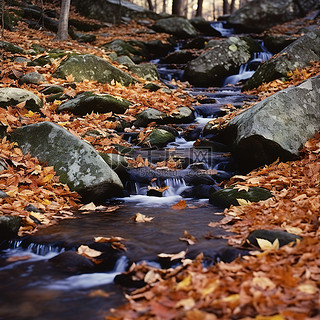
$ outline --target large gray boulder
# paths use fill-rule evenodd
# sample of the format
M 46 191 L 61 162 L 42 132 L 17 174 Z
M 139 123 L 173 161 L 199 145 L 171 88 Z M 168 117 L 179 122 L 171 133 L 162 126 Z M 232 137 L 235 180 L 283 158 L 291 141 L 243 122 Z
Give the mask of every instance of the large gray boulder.
M 250 60 L 252 51 L 257 48 L 252 45 L 253 40 L 248 37 L 231 37 L 226 40 L 216 40 L 210 41 L 210 49 L 202 54 L 197 58 L 188 63 L 184 72 L 184 77 L 192 84 L 199 86 L 218 86 L 223 84 L 224 78 L 236 72 L 240 66 Z
M 102 158 L 96 150 L 90 145 L 72 134 L 61 126 L 50 122 L 43 122 L 35 124 L 29 125 L 16 129 L 12 134 L 12 139 L 17 142 L 24 153 L 28 153 L 49 165 L 54 166 L 55 170 L 60 177 L 60 181 L 67 184 L 72 191 L 76 191 L 83 197 L 84 201 L 102 201 L 105 199 L 119 194 L 123 188 L 121 181 L 117 175 Z
M 91 92 L 85 92 L 80 94 L 73 99 L 67 101 L 59 106 L 56 110 L 58 112 L 69 111 L 77 115 L 84 115 L 92 112 L 99 113 L 105 113 L 112 112 L 122 114 L 126 111 L 131 103 L 127 100 L 119 97 L 115 97 L 111 95 L 107 94 L 98 94 Z
M 43 103 L 41 99 L 36 95 L 32 92 L 25 89 L 6 87 L 8 88 L 0 88 L 0 107 L 5 108 L 9 106 L 14 106 L 20 103 L 25 102 L 25 107 L 27 110 L 38 111 L 42 107 Z
M 130 18 L 132 19 L 145 18 L 155 19 L 159 16 L 154 12 L 152 12 L 131 2 L 124 0 L 119 1 L 117 0 L 97 0 L 93 1 L 89 0 L 73 0 L 73 3 L 76 7 L 79 13 L 90 18 L 98 20 L 105 22 L 117 23 L 121 22 L 121 18 Z
M 292 43 L 279 53 L 279 55 L 269 60 L 260 66 L 251 78 L 244 84 L 243 90 L 247 90 L 258 87 L 260 85 L 264 82 L 268 82 L 281 77 L 286 77 L 288 72 L 296 69 L 297 68 L 303 68 L 309 65 L 311 61 L 320 61 L 320 29 L 308 33 Z
M 254 0 L 248 2 L 228 18 L 228 22 L 235 27 L 238 32 L 252 32 L 259 33 L 273 26 L 305 16 L 310 11 L 316 9 L 319 5 L 319 0 Z
M 222 134 L 225 142 L 233 145 L 233 152 L 239 164 L 243 171 L 247 171 L 260 166 L 271 163 L 278 158 L 283 161 L 287 161 L 298 156 L 300 150 L 307 140 L 313 136 L 320 128 L 320 110 L 319 106 L 320 96 L 320 76 L 307 80 L 295 87 L 291 87 L 274 94 L 253 106 L 232 119 Z
M 169 17 L 171 18 L 166 18 L 157 20 L 153 27 L 153 29 L 159 32 L 163 32 L 166 33 L 171 34 L 178 38 L 190 38 L 195 37 L 197 36 L 197 32 L 195 28 L 193 26 L 187 19 L 180 17 Z
M 85 79 L 89 80 L 93 80 L 102 83 L 111 83 L 112 81 L 116 81 L 125 86 L 132 84 L 137 82 L 137 80 L 128 74 L 110 64 L 109 62 L 101 58 L 94 55 L 87 54 L 85 55 L 74 55 L 70 57 L 58 67 L 57 71 L 54 74 L 54 76 L 60 78 L 64 78 L 69 75 L 73 75 L 75 81 L 80 82 Z

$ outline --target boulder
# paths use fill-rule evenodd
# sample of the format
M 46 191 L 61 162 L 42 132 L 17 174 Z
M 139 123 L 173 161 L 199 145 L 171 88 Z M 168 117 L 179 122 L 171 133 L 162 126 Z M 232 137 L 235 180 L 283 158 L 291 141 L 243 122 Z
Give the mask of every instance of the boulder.
M 143 145 L 149 147 L 160 147 L 158 148 L 165 147 L 168 143 L 176 141 L 175 140 L 175 136 L 171 133 L 165 130 L 161 129 L 153 129 L 152 131 L 146 138 L 143 142 Z
M 197 36 L 197 32 L 195 28 L 193 26 L 187 19 L 180 17 L 170 17 L 168 18 L 160 19 L 156 21 L 152 28 L 158 32 L 162 32 L 167 33 L 173 35 L 178 38 L 192 38 Z
M 319 6 L 319 0 L 254 0 L 248 2 L 235 12 L 228 17 L 227 22 L 233 26 L 237 32 L 252 32 L 259 33 L 273 26 L 305 16 L 309 11 L 313 10 Z
M 84 115 L 92 112 L 99 113 L 106 113 L 111 112 L 123 114 L 128 108 L 131 103 L 127 100 L 119 97 L 115 97 L 111 95 L 107 94 L 98 94 L 91 92 L 85 92 L 78 95 L 73 99 L 67 101 L 59 106 L 56 110 L 57 112 L 68 111 L 74 114 L 79 115 Z
M 22 76 L 19 80 L 19 84 L 39 84 L 42 82 L 46 82 L 46 78 L 41 74 L 37 72 L 30 72 Z
M 143 127 L 147 126 L 150 122 L 155 122 L 158 124 L 168 124 L 189 123 L 194 120 L 194 116 L 193 112 L 190 108 L 186 107 L 180 107 L 177 112 L 169 115 L 158 110 L 157 109 L 149 108 L 136 115 L 136 120 L 133 124 L 138 127 Z
M 145 80 L 150 81 L 155 81 L 159 80 L 159 75 L 158 70 L 155 64 L 151 63 L 140 63 L 142 64 L 128 66 L 128 70 L 135 74 L 139 77 Z
M 121 193 L 123 186 L 118 176 L 109 166 L 92 146 L 72 134 L 61 126 L 50 122 L 42 122 L 35 124 L 29 125 L 16 129 L 12 134 L 11 138 L 18 143 L 24 154 L 28 153 L 49 165 L 54 166 L 55 170 L 60 177 L 60 181 L 67 184 L 72 191 L 75 191 L 82 195 L 84 201 L 102 201 L 106 198 L 112 197 Z
M 42 107 L 43 103 L 41 99 L 32 92 L 25 89 L 6 87 L 8 88 L 0 88 L 0 107 L 5 108 L 9 106 L 14 106 L 22 102 L 26 102 L 25 107 L 27 110 L 38 111 Z
M 12 238 L 16 236 L 21 225 L 21 218 L 16 216 L 12 216 L 2 215 L 0 217 L 0 240 L 3 240 Z
M 178 50 L 180 51 L 173 52 L 166 56 L 162 61 L 162 63 L 167 64 L 185 64 L 189 62 L 191 60 L 195 59 L 197 56 L 193 51 L 189 50 Z
M 102 83 L 111 83 L 112 81 L 116 81 L 125 86 L 138 82 L 137 80 L 128 74 L 110 64 L 109 62 L 101 58 L 94 55 L 87 54 L 85 55 L 74 55 L 70 57 L 58 67 L 57 71 L 54 74 L 54 76 L 60 78 L 64 78 L 69 75 L 73 75 L 75 81 L 80 82 L 84 80 L 84 79 L 96 81 Z
M 263 239 L 267 240 L 272 243 L 277 239 L 278 239 L 279 243 L 279 247 L 293 242 L 294 243 L 298 240 L 300 240 L 303 238 L 298 235 L 293 234 L 282 230 L 270 230 L 258 229 L 260 230 L 255 230 L 248 235 L 247 241 L 252 245 L 259 247 L 259 245 L 257 241 L 257 239 Z
M 120 39 L 116 39 L 103 45 L 102 47 L 117 54 L 117 56 L 128 56 L 133 62 L 138 63 L 142 61 L 147 59 L 147 51 L 144 43 L 139 41 L 125 41 Z
M 0 48 L 8 52 L 22 54 L 26 54 L 26 51 L 22 48 L 16 45 L 6 41 L 0 41 Z
M 299 151 L 308 139 L 312 137 L 320 128 L 320 111 L 319 107 L 320 95 L 320 75 L 307 80 L 295 87 L 290 87 L 275 94 L 265 99 L 233 118 L 222 133 L 222 138 L 228 143 L 233 145 L 233 153 L 240 167 L 244 172 L 260 166 L 274 162 L 278 157 L 282 161 L 293 159 L 299 154 Z
M 79 42 L 91 43 L 95 41 L 96 41 L 96 36 L 93 34 L 89 34 L 76 32 L 72 32 L 71 35 L 71 37 L 73 40 L 77 40 Z M 70 34 L 70 31 L 69 32 Z
M 214 40 L 210 45 L 210 50 L 204 52 L 198 57 L 187 64 L 184 73 L 184 78 L 192 84 L 199 86 L 219 86 L 223 84 L 224 78 L 232 74 L 236 73 L 240 66 L 250 60 L 252 51 L 252 39 L 248 37 L 230 37 L 225 40 Z
M 87 17 L 105 22 L 116 23 L 120 23 L 122 18 L 138 19 L 147 18 L 154 19 L 158 18 L 158 14 L 155 13 L 133 3 L 125 0 L 121 0 L 121 3 L 117 0 L 98 0 L 94 1 L 88 0 L 74 0 L 73 3 L 79 12 L 81 14 Z
M 272 193 L 268 190 L 263 188 L 255 187 L 249 187 L 249 191 L 235 189 L 232 187 L 227 187 L 229 188 L 222 189 L 214 192 L 210 194 L 209 201 L 212 204 L 220 207 L 224 207 L 228 208 L 232 205 L 237 206 L 239 205 L 238 199 L 241 199 L 252 202 L 258 202 L 262 200 L 266 200 L 272 197 Z
M 0 139 L 2 139 L 6 136 L 7 132 L 7 126 L 3 125 L 0 121 Z M 1 165 L 0 167 L 1 169 Z
M 257 87 L 264 82 L 268 82 L 281 77 L 286 77 L 288 72 L 296 69 L 297 68 L 303 68 L 309 65 L 311 61 L 320 61 L 320 29 L 308 33 L 292 43 L 283 50 L 275 57 L 269 60 L 260 66 L 251 78 L 244 84 L 243 90 L 249 90 Z
M 272 34 L 264 37 L 263 41 L 265 46 L 271 53 L 276 54 L 283 50 L 284 49 L 292 43 L 298 39 L 297 37 L 288 35 L 274 34 L 276 35 Z
M 222 36 L 220 32 L 212 27 L 210 21 L 208 21 L 201 17 L 195 17 L 191 19 L 190 20 L 191 24 L 200 32 L 204 35 L 216 37 L 220 37 Z
M 83 256 L 74 251 L 65 251 L 50 259 L 49 262 L 62 272 L 70 274 L 77 274 L 94 271 L 95 266 L 92 261 L 84 256 Z

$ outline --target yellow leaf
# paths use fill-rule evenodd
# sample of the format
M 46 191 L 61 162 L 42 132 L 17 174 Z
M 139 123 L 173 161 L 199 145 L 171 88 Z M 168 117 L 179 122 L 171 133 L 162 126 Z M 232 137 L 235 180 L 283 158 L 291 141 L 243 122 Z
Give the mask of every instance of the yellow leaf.
M 265 239 L 257 238 L 256 239 L 257 241 L 259 246 L 263 251 L 275 249 L 279 249 L 279 240 L 277 239 L 275 239 L 273 243 Z
M 247 186 L 241 185 L 237 185 L 233 187 L 235 188 L 233 189 L 235 189 L 239 191 L 244 190 L 247 192 L 249 191 L 249 187 Z
M 51 203 L 51 201 L 47 199 L 44 199 L 42 202 L 42 204 L 46 205 L 50 205 Z
M 24 115 L 27 117 L 33 117 L 34 115 L 34 111 L 33 113 L 30 109 L 27 114 Z
M 249 205 L 252 203 L 248 200 L 247 200 L 239 198 L 240 199 L 236 199 L 239 205 L 242 206 Z
M 42 183 L 45 183 L 50 181 L 54 176 L 54 174 L 50 174 L 46 175 L 42 180 Z
M 207 284 L 205 289 L 202 292 L 203 295 L 205 296 L 213 292 L 218 288 L 220 281 L 218 279 L 214 279 L 216 280 L 211 281 Z
M 239 294 L 233 294 L 227 297 L 223 297 L 225 298 L 221 299 L 225 302 L 235 302 L 239 300 L 240 298 Z
M 83 255 L 88 257 L 93 258 L 100 256 L 102 253 L 102 252 L 92 249 L 87 246 L 83 245 L 82 245 L 77 249 L 78 254 Z
M 184 279 L 177 284 L 176 289 L 179 290 L 185 290 L 190 287 L 191 281 L 191 276 L 189 273 Z
M 179 303 L 176 304 L 176 308 L 182 307 L 186 310 L 190 310 L 191 309 L 195 306 L 195 302 L 193 298 L 185 298 L 187 299 L 183 299 L 177 302 Z
M 133 217 L 130 219 L 138 223 L 150 222 L 155 218 L 153 217 L 148 217 L 140 213 L 138 213 Z
M 255 317 L 255 320 L 285 320 L 285 318 L 281 315 L 277 314 L 279 315 L 267 316 L 263 316 L 259 315 Z
M 310 282 L 306 283 L 298 285 L 298 290 L 305 293 L 310 294 L 314 294 L 318 291 L 317 287 L 314 282 Z

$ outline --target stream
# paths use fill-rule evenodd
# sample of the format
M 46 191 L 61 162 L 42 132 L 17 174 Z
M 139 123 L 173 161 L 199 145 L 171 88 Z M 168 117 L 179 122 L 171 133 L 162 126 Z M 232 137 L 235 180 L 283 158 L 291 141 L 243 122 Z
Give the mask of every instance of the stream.
M 42 229 L 35 236 L 0 243 L 0 319 L 6 320 L 23 319 L 49 320 L 54 319 L 74 320 L 85 319 L 95 320 L 104 319 L 109 310 L 126 302 L 123 294 L 124 288 L 114 283 L 115 276 L 125 271 L 132 262 L 139 263 L 143 262 L 159 268 L 175 267 L 157 256 L 161 253 L 178 253 L 184 250 L 187 258 L 195 258 L 200 252 L 204 253 L 206 263 L 210 264 L 220 260 L 231 261 L 242 252 L 227 245 L 227 241 L 219 237 L 227 234 L 223 229 L 209 227 L 208 223 L 220 221 L 222 209 L 209 204 L 208 198 L 202 197 L 203 185 L 218 189 L 218 183 L 236 173 L 232 159 L 223 152 L 213 152 L 205 148 L 192 148 L 195 140 L 192 135 L 187 137 L 181 131 L 175 141 L 162 150 L 155 151 L 136 149 L 137 154 L 141 154 L 152 162 L 166 158 L 172 147 L 175 147 L 175 154 L 186 160 L 183 170 L 172 173 L 158 171 L 157 179 L 153 186 L 170 186 L 161 197 L 147 195 L 148 187 L 143 180 L 143 175 L 150 177 L 150 172 L 133 172 L 125 187 L 129 196 L 119 199 L 113 199 L 111 204 L 119 207 L 115 212 L 100 212 L 78 213 L 75 219 L 64 220 L 55 225 Z M 74 275 L 62 272 L 48 261 L 64 251 L 73 250 L 81 244 L 88 244 L 97 236 L 106 237 L 116 236 L 124 238 L 123 243 L 127 250 L 118 256 L 108 272 L 81 273 Z M 269 58 L 267 52 L 256 53 L 251 63 L 241 66 L 238 74 L 226 78 L 222 88 L 215 88 L 214 92 L 206 88 L 197 88 L 187 89 L 188 93 L 195 97 L 201 95 L 200 105 L 194 105 L 195 113 L 194 131 L 199 133 L 208 121 L 223 114 L 220 107 L 228 103 L 238 106 L 254 98 L 241 94 L 241 86 L 227 86 L 250 77 L 254 72 L 253 66 Z M 173 78 L 182 79 L 183 71 L 159 63 L 159 72 L 164 82 L 169 81 Z M 204 181 L 207 177 L 199 176 L 191 169 L 195 162 L 207 170 L 212 169 L 217 170 L 217 180 Z M 135 223 L 131 218 L 138 213 L 154 218 L 152 222 Z M 185 230 L 197 239 L 196 243 L 190 246 L 184 241 L 178 239 L 184 235 Z M 186 200 L 188 206 L 183 210 L 175 210 L 170 207 L 182 199 Z M 227 36 L 231 33 L 220 24 L 215 25 Z M 183 125 L 179 128 L 186 129 L 190 124 Z

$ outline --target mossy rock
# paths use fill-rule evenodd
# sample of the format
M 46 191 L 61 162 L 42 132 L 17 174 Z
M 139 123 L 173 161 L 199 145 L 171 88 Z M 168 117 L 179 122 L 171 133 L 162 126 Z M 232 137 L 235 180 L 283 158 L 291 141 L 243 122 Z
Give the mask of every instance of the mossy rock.
M 161 129 L 154 129 L 144 141 L 143 144 L 144 145 L 148 147 L 157 147 L 161 148 L 166 146 L 168 143 L 176 141 L 175 140 L 175 138 L 173 134 L 165 130 Z
M 101 58 L 94 55 L 87 54 L 85 55 L 74 55 L 70 56 L 67 60 L 61 63 L 54 75 L 56 77 L 65 79 L 67 75 L 73 75 L 74 81 L 81 82 L 85 79 L 91 81 L 96 81 L 102 83 L 110 83 L 114 81 L 126 86 L 139 82 L 137 80 L 128 74 L 112 65 L 106 60 Z
M 142 42 L 131 42 L 118 39 L 117 39 L 103 45 L 103 48 L 114 52 L 119 56 L 128 56 L 133 62 L 138 63 L 146 59 L 141 57 L 145 56 L 146 52 L 145 48 L 141 48 L 144 46 Z
M 63 93 L 64 89 L 64 87 L 59 85 L 47 85 L 43 90 L 42 88 L 41 93 L 45 95 L 49 95 L 54 94 Z
M 210 195 L 209 202 L 214 205 L 221 207 L 225 207 L 227 208 L 232 205 L 237 206 L 239 205 L 238 199 L 243 199 L 247 201 L 254 202 L 258 202 L 262 200 L 266 200 L 272 197 L 272 193 L 268 190 L 263 188 L 255 187 L 249 187 L 248 191 L 243 190 L 239 190 L 231 187 L 227 187 L 229 188 L 222 189 L 214 192 Z
M 44 53 L 48 50 L 47 49 L 38 44 L 33 43 L 31 46 L 32 49 L 38 53 Z
M 6 41 L 0 41 L 0 48 L 3 49 L 8 52 L 22 54 L 26 54 L 26 51 L 22 48 L 16 45 Z
M 76 97 L 60 105 L 56 110 L 58 112 L 69 111 L 77 115 L 84 115 L 93 112 L 100 113 L 104 113 L 111 112 L 123 114 L 127 110 L 131 103 L 128 100 L 107 94 L 96 94 L 92 92 L 84 92 Z

